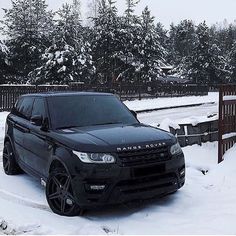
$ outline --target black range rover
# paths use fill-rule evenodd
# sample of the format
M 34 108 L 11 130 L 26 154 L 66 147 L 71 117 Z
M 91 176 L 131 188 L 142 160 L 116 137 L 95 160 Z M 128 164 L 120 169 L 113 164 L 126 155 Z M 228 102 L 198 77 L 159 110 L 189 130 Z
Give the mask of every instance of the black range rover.
M 40 179 L 42 184 L 46 186 L 46 195 L 48 203 L 53 212 L 62 215 L 71 216 L 80 214 L 85 209 L 112 204 L 117 204 L 137 200 L 147 199 L 175 192 L 184 185 L 185 177 L 185 165 L 183 153 L 175 137 L 169 133 L 147 125 L 142 124 L 137 120 L 135 112 L 131 111 L 113 95 L 98 93 L 47 93 L 21 96 L 7 118 L 3 155 L 3 166 L 6 174 L 10 175 L 17 174 L 23 171 Z

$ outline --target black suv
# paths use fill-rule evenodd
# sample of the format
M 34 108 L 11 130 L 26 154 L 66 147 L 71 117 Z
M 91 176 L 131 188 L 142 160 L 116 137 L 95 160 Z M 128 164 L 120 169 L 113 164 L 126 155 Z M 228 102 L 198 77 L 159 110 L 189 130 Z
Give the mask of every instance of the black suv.
M 112 94 L 94 93 L 69 93 L 63 92 L 25 95 L 20 97 L 8 117 L 6 123 L 6 133 L 4 142 L 3 163 L 5 173 L 9 175 L 17 174 L 23 171 L 40 179 L 42 184 L 46 186 L 46 196 L 49 205 L 54 213 L 67 216 L 80 215 L 82 210 L 111 204 L 123 203 L 135 200 L 143 200 L 175 192 L 184 185 L 185 177 L 185 165 L 183 153 L 175 137 L 169 133 L 147 125 L 142 124 L 137 120 L 135 112 L 131 111 Z

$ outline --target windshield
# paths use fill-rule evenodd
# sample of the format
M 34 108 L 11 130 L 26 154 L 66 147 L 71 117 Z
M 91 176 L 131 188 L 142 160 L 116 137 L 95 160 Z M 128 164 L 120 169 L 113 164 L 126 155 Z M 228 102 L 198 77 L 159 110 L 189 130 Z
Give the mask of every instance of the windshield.
M 96 125 L 117 124 L 134 124 L 138 122 L 132 114 L 115 96 L 99 95 L 73 95 L 71 96 L 61 96 L 49 97 L 48 100 L 49 110 L 51 121 L 53 128 L 58 129 L 77 127 L 92 126 Z

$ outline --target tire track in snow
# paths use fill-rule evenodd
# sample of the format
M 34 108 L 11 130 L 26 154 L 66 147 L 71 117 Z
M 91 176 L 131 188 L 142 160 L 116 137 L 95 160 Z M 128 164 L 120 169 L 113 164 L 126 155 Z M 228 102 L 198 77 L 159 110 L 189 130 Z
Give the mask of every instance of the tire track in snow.
M 5 200 L 10 201 L 10 202 L 22 205 L 29 207 L 34 208 L 51 212 L 49 206 L 39 203 L 35 202 L 25 198 L 18 196 L 7 191 L 2 189 L 0 189 L 0 198 L 4 199 Z

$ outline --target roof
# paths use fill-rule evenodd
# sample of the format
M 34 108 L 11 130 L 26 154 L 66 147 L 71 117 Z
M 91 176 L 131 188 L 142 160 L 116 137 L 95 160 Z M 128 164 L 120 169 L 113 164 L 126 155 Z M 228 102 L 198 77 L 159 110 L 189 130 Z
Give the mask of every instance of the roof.
M 56 92 L 46 92 L 40 93 L 26 94 L 21 96 L 25 96 L 23 97 L 27 96 L 32 97 L 30 96 L 35 97 L 52 97 L 59 96 L 57 97 L 62 96 L 78 96 L 76 95 L 85 96 L 110 96 L 114 94 L 108 93 L 91 92 L 66 92 L 58 91 Z

